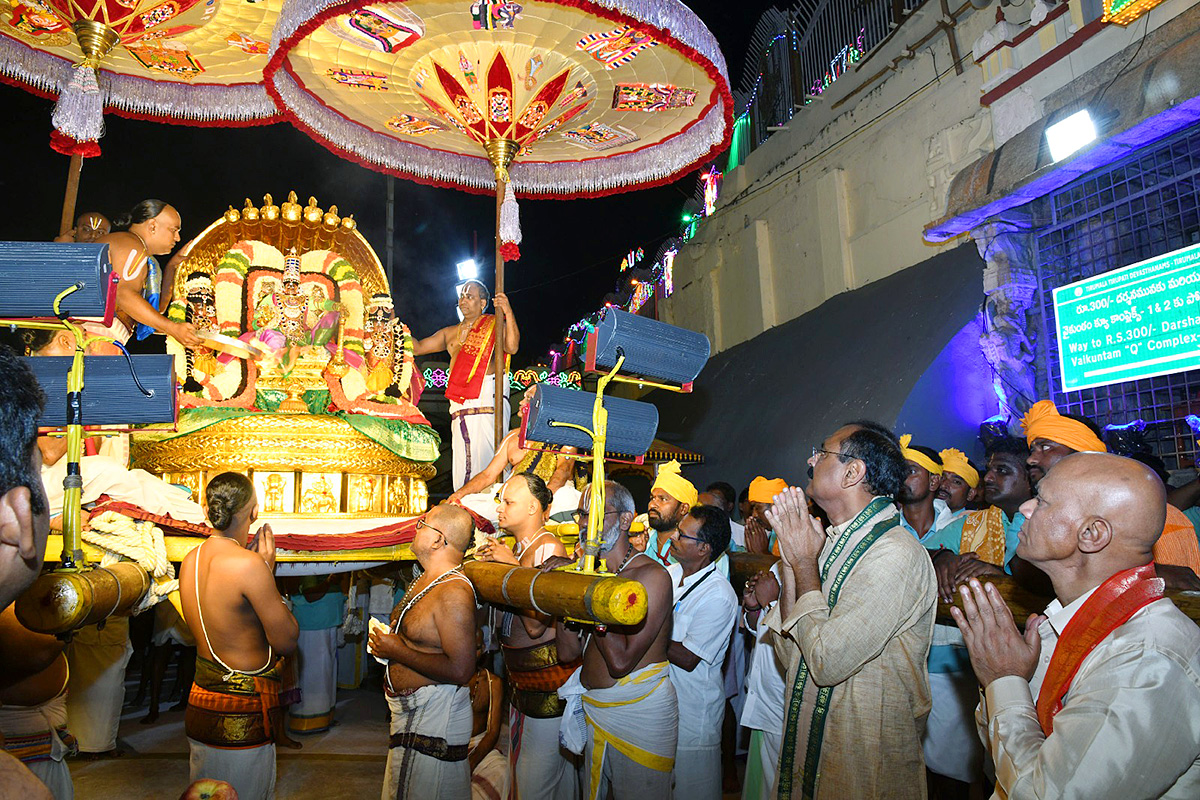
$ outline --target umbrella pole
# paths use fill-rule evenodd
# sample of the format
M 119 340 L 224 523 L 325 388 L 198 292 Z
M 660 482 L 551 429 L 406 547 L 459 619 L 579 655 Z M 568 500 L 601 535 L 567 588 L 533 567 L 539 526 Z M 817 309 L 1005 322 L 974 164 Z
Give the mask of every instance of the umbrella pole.
M 504 350 L 504 342 L 505 320 L 501 309 L 495 308 L 495 344 L 493 353 L 495 378 L 494 405 L 495 437 L 495 447 L 498 451 L 507 426 L 507 421 L 504 417 L 504 407 L 503 400 L 507 395 L 506 360 Z M 500 221 L 501 207 L 505 192 L 506 182 L 498 173 L 496 181 L 495 239 L 495 294 L 504 293 L 504 258 L 501 252 Z
M 66 186 L 59 229 L 59 235 L 74 227 L 76 205 L 82 165 L 82 155 L 75 154 L 70 156 Z

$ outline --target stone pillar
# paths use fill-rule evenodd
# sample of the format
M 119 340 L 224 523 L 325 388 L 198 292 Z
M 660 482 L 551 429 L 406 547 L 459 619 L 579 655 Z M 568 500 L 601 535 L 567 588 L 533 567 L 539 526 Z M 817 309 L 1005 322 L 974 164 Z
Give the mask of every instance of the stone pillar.
M 985 264 L 982 276 L 986 298 L 983 314 L 983 333 L 980 339 L 981 351 L 993 370 L 995 391 L 999 401 L 1000 414 L 1011 426 L 1020 420 L 1032 404 L 1038 400 L 1036 357 L 1037 353 L 1037 336 L 1041 329 L 1039 296 L 1033 244 L 1032 220 L 1028 213 L 1020 209 L 1009 211 L 974 228 L 970 233 Z

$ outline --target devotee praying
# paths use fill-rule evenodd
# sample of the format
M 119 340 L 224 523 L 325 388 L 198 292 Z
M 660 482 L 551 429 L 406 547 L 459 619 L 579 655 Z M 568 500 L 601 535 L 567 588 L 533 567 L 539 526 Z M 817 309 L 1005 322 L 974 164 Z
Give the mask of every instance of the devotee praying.
M 679 711 L 667 664 L 671 629 L 672 589 L 669 573 L 652 558 L 629 547 L 628 530 L 636 512 L 633 499 L 627 488 L 613 481 L 604 482 L 605 502 L 599 552 L 610 572 L 642 583 L 647 593 L 647 616 L 637 626 L 597 628 L 583 636 L 560 619 L 555 621 L 560 660 L 583 659 L 583 664 L 558 691 L 567 702 L 560 735 L 565 746 L 584 757 L 585 799 L 628 800 L 669 797 L 676 751 Z M 580 498 L 581 538 L 585 537 L 591 487 Z M 566 559 L 550 559 L 541 567 L 545 571 L 562 565 Z
M 500 643 L 511 694 L 511 708 L 509 713 L 510 757 L 513 764 L 514 800 L 572 800 L 579 795 L 579 775 L 571 756 L 560 747 L 558 734 L 565 704 L 556 692 L 580 665 L 579 659 L 564 662 L 557 651 L 555 620 L 534 610 L 504 610 L 500 618 Z M 476 559 L 538 568 L 552 557 L 565 558 L 567 550 L 559 538 L 544 529 L 552 495 L 539 476 L 520 473 L 510 478 L 503 486 L 499 510 L 499 526 L 516 538 L 516 552 L 491 537 L 476 550 Z
M 113 218 L 112 232 L 95 240 L 109 246 L 109 258 L 119 279 L 117 291 L 117 313 L 112 325 L 107 327 L 97 322 L 87 323 L 89 332 L 109 336 L 123 344 L 131 338 L 144 339 L 157 330 L 173 337 L 186 347 L 194 348 L 202 344 L 192 324 L 172 321 L 162 315 L 170 298 L 176 260 L 172 260 L 165 272 L 159 265 L 155 257 L 170 253 L 180 240 L 181 219 L 177 209 L 160 200 L 148 199 L 137 204 L 130 211 Z
M 37 446 L 36 424 L 42 413 L 44 396 L 31 370 L 19 357 L 8 348 L 0 347 L 0 612 L 7 610 L 13 602 L 33 581 L 41 571 L 49 530 L 47 505 L 40 475 L 41 453 Z M 16 758 L 7 752 L 7 743 L 0 750 L 0 784 L 10 796 L 28 800 L 51 800 L 52 796 L 46 784 Z
M 675 689 L 679 711 L 677 748 L 675 753 L 673 797 L 677 800 L 720 800 L 722 788 L 721 736 L 726 700 L 722 669 L 737 615 L 738 599 L 728 580 L 717 570 L 715 560 L 729 548 L 728 514 L 715 506 L 697 505 L 691 508 L 670 536 L 670 552 L 676 562 L 668 567 L 674 599 L 671 639 L 667 649 L 671 682 Z
M 776 542 L 776 535 L 772 528 L 768 514 L 774 502 L 774 497 L 787 487 L 787 482 L 781 478 L 768 479 L 759 475 L 751 483 L 747 491 L 747 507 L 744 518 L 745 526 L 746 547 L 749 552 L 763 554 L 779 554 Z
M 196 670 L 184 722 L 190 750 L 190 781 L 206 778 L 225 781 L 235 788 L 241 800 L 261 800 L 275 797 L 276 757 L 273 726 L 281 686 L 279 658 L 295 652 L 299 625 L 284 603 L 275 583 L 275 543 L 271 526 L 263 524 L 250 538 L 250 528 L 257 519 L 259 506 L 252 481 L 239 473 L 227 472 L 213 477 L 204 490 L 210 526 L 218 531 L 188 553 L 180 566 L 179 585 L 184 617 L 197 644 Z
M 490 300 L 488 290 L 481 282 L 472 280 L 462 285 L 457 303 L 462 320 L 414 343 L 413 353 L 418 356 L 446 351 L 450 357 L 449 377 L 445 395 L 450 404 L 452 447 L 453 489 L 460 489 L 492 460 L 496 450 L 494 418 L 495 390 L 494 370 L 495 316 L 484 313 Z M 519 348 L 520 333 L 507 296 L 499 292 L 493 300 L 504 320 L 503 343 L 506 356 L 516 354 Z M 504 420 L 509 419 L 507 393 L 502 398 Z
M 54 239 L 55 242 L 64 243 L 94 243 L 111 232 L 111 222 L 106 216 L 98 212 L 92 211 L 80 214 L 77 218 L 74 227 L 63 232 Z
M 1030 448 L 1030 455 L 1027 463 L 1030 479 L 1036 492 L 1044 475 L 1063 458 L 1077 452 L 1107 452 L 1108 448 L 1101 438 L 1101 431 L 1092 421 L 1082 417 L 1061 414 L 1050 400 L 1034 403 L 1021 422 Z M 1200 591 L 1200 546 L 1185 515 L 1165 503 L 1166 515 L 1161 537 L 1153 545 L 1158 576 L 1165 580 L 1168 589 Z
M 973 669 L 985 693 L 976 716 L 996 768 L 997 798 L 1077 797 L 1082 798 L 1196 798 L 1200 789 L 1200 628 L 1163 595 L 1164 582 L 1155 576 L 1152 548 L 1164 525 L 1165 490 L 1157 475 L 1135 460 L 1099 453 L 1078 453 L 1061 458 L 1039 481 L 1038 495 L 1022 507 L 1026 520 L 1016 554 L 1048 574 L 1056 596 L 1043 615 L 1029 615 L 1023 635 L 995 586 L 973 579 L 961 591 L 963 605 L 951 611 L 965 638 Z
M 933 631 L 937 584 L 927 551 L 901 526 L 893 500 L 900 492 L 907 469 L 896 436 L 878 424 L 864 421 L 844 425 L 813 450 L 808 494 L 828 516 L 828 530 L 810 513 L 805 492 L 793 487 L 779 493 L 767 515 L 778 537 L 783 565 L 779 604 L 763 620 L 774 635 L 775 652 L 786 668 L 787 714 L 776 785 L 779 797 L 852 798 L 887 797 L 925 800 L 926 780 L 920 738 L 930 703 L 926 659 Z
M 469 740 L 472 734 L 472 707 L 467 686 L 476 670 L 476 599 L 474 588 L 462 571 L 463 555 L 473 539 L 473 523 L 469 513 L 459 507 L 442 503 L 419 518 L 411 549 L 423 570 L 393 610 L 388 634 L 376 629 L 370 633 L 368 649 L 371 654 L 386 660 L 385 686 L 390 714 L 390 739 L 382 798 L 427 798 L 436 786 L 438 797 L 465 798 L 470 796 Z

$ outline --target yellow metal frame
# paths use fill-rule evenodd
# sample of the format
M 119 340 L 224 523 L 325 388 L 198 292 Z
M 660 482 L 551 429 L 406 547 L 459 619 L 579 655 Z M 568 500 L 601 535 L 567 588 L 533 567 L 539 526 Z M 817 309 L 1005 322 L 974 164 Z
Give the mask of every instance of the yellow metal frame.
M 81 533 L 82 525 L 82 483 L 80 464 L 83 452 L 83 427 L 81 414 L 69 412 L 66 428 L 68 469 L 64 484 L 63 512 L 62 516 L 63 544 L 59 571 L 77 571 L 87 568 L 87 563 L 83 550 Z M 84 355 L 86 346 L 95 341 L 113 341 L 110 337 L 87 335 L 82 328 L 63 318 L 54 322 L 24 319 L 0 319 L 0 324 L 39 330 L 66 330 L 75 338 L 75 349 L 71 368 L 68 374 L 68 410 L 73 403 L 82 404 L 81 396 L 84 386 Z M 60 305 L 62 300 L 85 286 L 81 283 L 77 283 L 58 293 L 53 302 L 53 314 L 61 316 Z
M 582 431 L 592 439 L 592 475 L 590 489 L 587 535 L 583 542 L 583 556 L 577 563 L 562 569 L 588 575 L 609 575 L 608 569 L 600 570 L 597 565 L 606 507 L 605 478 L 605 462 L 608 412 L 603 403 L 604 391 L 612 381 L 664 389 L 675 392 L 684 392 L 684 387 L 619 375 L 618 373 L 625 361 L 625 355 L 618 350 L 618 358 L 613 368 L 598 378 L 593 409 L 592 429 L 576 424 L 551 421 L 550 427 L 567 427 Z M 586 459 L 590 456 L 573 456 Z

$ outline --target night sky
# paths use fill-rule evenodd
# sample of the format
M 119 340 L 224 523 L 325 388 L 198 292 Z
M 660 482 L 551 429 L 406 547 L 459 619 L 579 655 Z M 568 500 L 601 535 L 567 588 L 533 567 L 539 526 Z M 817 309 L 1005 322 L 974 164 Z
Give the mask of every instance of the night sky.
M 190 240 L 231 205 L 239 209 L 247 196 L 258 206 L 269 191 L 278 205 L 294 189 L 303 205 L 313 195 L 323 209 L 336 202 L 342 215 L 353 213 L 361 232 L 385 261 L 386 177 L 338 158 L 286 123 L 252 128 L 197 128 L 129 120 L 108 113 L 101 158 L 85 159 L 77 208 L 114 215 L 151 196 L 174 204 L 183 217 L 182 241 Z M 524 366 L 544 358 L 548 347 L 560 341 L 567 326 L 600 307 L 604 294 L 613 290 L 622 256 L 632 248 L 643 247 L 651 259 L 663 240 L 679 233 L 681 210 L 697 189 L 697 175 L 693 173 L 670 185 L 591 200 L 521 200 L 522 259 L 507 265 L 506 284 L 522 333 L 522 346 L 513 366 Z M 494 198 L 396 179 L 394 295 L 398 314 L 418 337 L 455 322 L 454 263 L 474 255 L 485 275 L 492 273 Z M 6 212 L 0 218 L 0 240 L 48 240 L 57 234 L 68 160 L 48 148 L 52 102 L 0 84 L 0 107 L 6 117 L 0 135 L 6 162 L 0 172 L 0 192 Z M 752 1 L 750 7 L 707 1 L 689 3 L 719 39 L 736 89 L 749 36 L 766 2 Z

